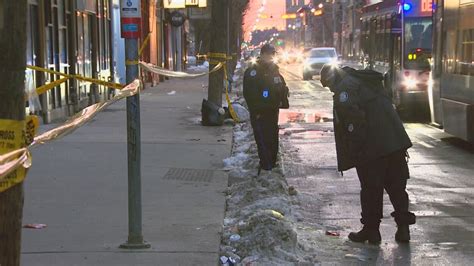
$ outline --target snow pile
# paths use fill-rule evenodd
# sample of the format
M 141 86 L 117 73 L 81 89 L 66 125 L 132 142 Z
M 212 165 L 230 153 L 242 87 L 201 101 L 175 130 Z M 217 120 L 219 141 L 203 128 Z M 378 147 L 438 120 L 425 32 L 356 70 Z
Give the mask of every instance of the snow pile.
M 232 105 L 233 108 L 238 117 L 241 122 L 245 122 L 250 120 L 250 114 L 248 110 L 241 104 L 238 102 L 233 102 Z
M 204 63 L 200 65 L 194 66 L 190 66 L 187 68 L 189 71 L 198 72 L 205 72 L 209 70 L 209 62 L 205 61 L 204 62 Z
M 272 171 L 264 171 L 257 177 L 258 158 L 256 146 L 254 142 L 249 122 L 234 126 L 234 139 L 232 157 L 225 159 L 224 163 L 229 171 L 229 186 L 226 192 L 227 196 L 227 208 L 223 231 L 221 250 L 221 254 L 238 265 L 285 265 L 297 263 L 306 263 L 311 264 L 315 262 L 313 257 L 304 257 L 304 251 L 299 247 L 295 225 L 296 221 L 301 219 L 301 215 L 297 212 L 295 207 L 298 203 L 297 198 L 288 194 L 289 188 L 281 169 L 277 168 Z

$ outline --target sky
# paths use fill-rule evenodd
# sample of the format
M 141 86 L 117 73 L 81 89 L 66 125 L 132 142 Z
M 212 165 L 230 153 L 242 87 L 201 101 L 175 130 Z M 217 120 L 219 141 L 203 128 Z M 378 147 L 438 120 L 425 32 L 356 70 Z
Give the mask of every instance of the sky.
M 285 13 L 285 0 L 250 0 L 250 5 L 246 15 L 244 19 L 244 30 L 246 33 L 246 40 L 248 40 L 251 32 L 254 26 L 258 29 L 263 29 L 275 27 L 281 30 L 285 30 L 285 20 L 281 18 L 281 15 Z M 265 19 L 261 18 L 258 23 L 257 21 L 259 9 L 262 7 L 262 3 L 264 8 L 260 13 L 269 17 L 272 16 L 274 17 Z

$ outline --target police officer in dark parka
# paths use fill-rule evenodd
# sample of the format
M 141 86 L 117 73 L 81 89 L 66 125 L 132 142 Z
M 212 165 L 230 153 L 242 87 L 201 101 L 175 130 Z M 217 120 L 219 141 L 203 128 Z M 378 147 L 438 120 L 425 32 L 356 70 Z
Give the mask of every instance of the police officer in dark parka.
M 243 88 L 243 94 L 249 108 L 251 119 L 251 124 L 253 129 L 255 140 L 257 144 L 260 161 L 258 172 L 259 175 L 261 169 L 268 171 L 275 167 L 277 159 L 279 144 L 279 133 L 278 120 L 280 108 L 289 108 L 288 97 L 288 89 L 284 79 L 280 73 L 277 65 L 272 61 L 276 53 L 275 48 L 271 45 L 267 44 L 261 47 L 260 56 L 256 63 L 249 66 L 244 73 Z
M 363 229 L 358 232 L 349 233 L 349 239 L 355 242 L 368 242 L 374 244 L 380 243 L 381 237 L 379 230 L 379 225 L 383 216 L 383 189 L 387 191 L 394 209 L 392 216 L 395 220 L 398 228 L 394 238 L 399 242 L 406 242 L 410 241 L 409 225 L 414 224 L 416 219 L 414 214 L 408 211 L 409 201 L 406 186 L 409 173 L 406 157 L 408 149 L 412 144 L 383 86 L 383 77 L 381 73 L 370 70 L 357 70 L 347 67 L 341 68 L 326 64 L 321 71 L 321 82 L 324 87 L 329 87 L 333 93 L 334 127 L 335 133 L 338 168 L 341 172 L 355 167 L 361 184 L 361 193 L 360 191 Z

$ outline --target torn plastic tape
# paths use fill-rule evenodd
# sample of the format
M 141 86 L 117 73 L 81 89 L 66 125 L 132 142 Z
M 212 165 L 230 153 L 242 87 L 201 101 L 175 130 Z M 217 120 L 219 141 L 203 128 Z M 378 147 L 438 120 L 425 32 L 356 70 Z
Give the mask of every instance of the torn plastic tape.
M 224 65 L 221 61 L 211 70 L 207 72 L 192 74 L 184 72 L 177 71 L 173 71 L 159 67 L 150 63 L 142 62 L 140 62 L 140 66 L 144 68 L 146 70 L 153 73 L 169 77 L 180 78 L 195 78 L 207 75 L 211 73 L 213 73 L 221 69 Z
M 31 167 L 31 156 L 28 148 L 29 148 L 52 141 L 69 134 L 84 124 L 90 121 L 95 115 L 108 106 L 124 98 L 135 95 L 140 91 L 141 85 L 140 80 L 136 80 L 117 93 L 113 98 L 105 102 L 98 103 L 87 107 L 60 126 L 46 132 L 35 137 L 33 142 L 26 148 L 22 147 L 24 144 L 23 132 L 26 121 L 0 120 L 0 146 L 9 148 L 6 154 L 0 155 L 0 192 L 4 191 L 13 186 L 23 181 L 25 176 L 25 168 Z M 0 147 L 0 154 L 2 154 L 2 150 Z M 5 139 L 3 142 L 1 135 Z

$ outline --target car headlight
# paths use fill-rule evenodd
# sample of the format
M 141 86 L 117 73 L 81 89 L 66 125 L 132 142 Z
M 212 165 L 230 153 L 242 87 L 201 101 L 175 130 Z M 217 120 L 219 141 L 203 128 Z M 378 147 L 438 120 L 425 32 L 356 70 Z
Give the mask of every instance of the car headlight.
M 404 79 L 402 84 L 408 89 L 411 89 L 416 87 L 417 85 L 417 80 L 413 78 L 408 77 Z

